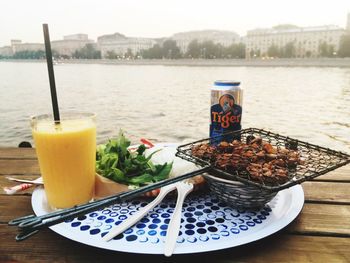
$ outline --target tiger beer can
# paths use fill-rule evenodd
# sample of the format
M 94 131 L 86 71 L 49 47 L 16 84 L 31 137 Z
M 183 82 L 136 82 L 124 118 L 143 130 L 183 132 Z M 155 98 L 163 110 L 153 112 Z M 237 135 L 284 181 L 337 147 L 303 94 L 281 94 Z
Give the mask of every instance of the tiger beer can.
M 231 142 L 236 139 L 240 140 L 240 136 L 232 134 L 232 131 L 237 131 L 241 130 L 242 106 L 243 94 L 243 90 L 240 85 L 240 82 L 236 81 L 223 80 L 215 81 L 213 86 L 211 89 L 211 97 L 210 120 L 210 133 L 211 143 L 216 145 L 223 141 Z

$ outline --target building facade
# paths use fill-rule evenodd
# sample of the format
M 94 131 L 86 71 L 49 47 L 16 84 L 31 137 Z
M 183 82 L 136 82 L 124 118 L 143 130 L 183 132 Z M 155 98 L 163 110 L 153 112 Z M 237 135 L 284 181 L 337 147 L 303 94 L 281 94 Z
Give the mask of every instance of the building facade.
M 284 26 L 272 28 L 251 30 L 247 32 L 246 43 L 246 58 L 263 57 L 267 57 L 269 56 L 268 52 L 271 46 L 281 49 L 285 47 L 288 44 L 293 47 L 294 51 L 293 57 L 301 58 L 306 57 L 319 57 L 321 46 L 325 43 L 329 46 L 331 46 L 334 51 L 334 56 L 339 48 L 340 39 L 345 33 L 345 29 L 333 25 L 314 27 L 299 27 L 288 25 L 290 26 Z
M 139 54 L 142 50 L 145 50 L 153 47 L 157 42 L 155 39 L 148 38 L 128 37 L 119 33 L 109 35 L 105 35 L 98 37 L 97 41 L 97 45 L 101 52 L 101 58 L 107 58 L 111 52 L 116 55 L 123 57 L 130 49 L 133 55 Z
M 217 30 L 203 30 L 199 31 L 193 31 L 177 33 L 172 36 L 171 39 L 175 40 L 182 53 L 186 53 L 187 51 L 188 46 L 193 40 L 197 40 L 201 43 L 207 41 L 212 41 L 216 44 L 220 44 L 226 47 L 229 46 L 234 43 L 238 43 L 240 39 L 238 34 L 234 33 L 236 32 Z
M 57 52 L 61 55 L 71 57 L 76 50 L 83 48 L 86 44 L 90 44 L 96 45 L 94 41 L 88 39 L 88 35 L 84 34 L 76 34 L 74 35 L 64 36 L 64 39 L 62 40 L 51 41 L 51 47 L 53 52 Z M 17 39 L 13 39 L 15 40 L 11 40 L 11 46 L 7 46 L 0 48 L 0 55 L 5 56 L 11 56 L 18 52 L 25 51 L 36 51 L 40 50 L 44 51 L 45 47 L 43 43 L 22 43 L 22 41 Z
M 71 35 L 65 36 L 64 35 L 63 40 L 59 40 L 51 41 L 51 46 L 52 50 L 58 52 L 60 55 L 65 56 L 71 57 L 75 51 L 76 51 L 86 46 L 86 44 L 91 44 L 95 45 L 95 41 L 88 39 L 88 35 L 86 34 L 73 34 L 75 35 Z
M 17 44 L 12 46 L 13 52 L 14 53 L 20 52 L 23 51 L 37 51 L 41 50 L 44 51 L 45 49 L 44 44 L 40 43 L 23 43 L 21 44 Z
M 29 51 L 37 51 L 41 50 L 44 51 L 45 49 L 44 44 L 40 43 L 22 43 L 22 41 L 18 39 L 15 39 L 11 40 L 11 45 L 9 46 L 5 46 L 0 48 L 0 55 L 8 57 L 13 55 L 18 52 Z
M 13 55 L 12 48 L 11 46 L 2 46 L 4 47 L 0 47 L 0 56 L 7 57 L 9 57 Z
M 11 40 L 11 44 L 12 54 L 14 54 L 18 52 L 27 51 L 32 51 L 45 50 L 44 44 L 40 43 L 23 43 L 21 42 L 23 41 L 15 39 L 17 40 Z
M 88 39 L 88 35 L 86 34 L 80 34 L 82 33 L 78 34 L 67 35 L 62 38 L 65 40 L 78 40 L 87 41 Z

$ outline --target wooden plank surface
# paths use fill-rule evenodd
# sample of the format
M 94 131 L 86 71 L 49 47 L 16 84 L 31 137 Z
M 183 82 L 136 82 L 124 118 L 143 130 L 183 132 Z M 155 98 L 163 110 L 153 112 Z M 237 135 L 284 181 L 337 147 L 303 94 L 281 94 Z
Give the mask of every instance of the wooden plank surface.
M 301 213 L 287 228 L 289 233 L 307 234 L 316 235 L 323 235 L 346 236 L 350 237 L 350 205 L 332 205 L 318 204 L 306 203 L 303 208 Z
M 309 236 L 282 234 L 277 234 L 259 241 L 246 245 L 234 248 L 206 253 L 201 253 L 181 255 L 173 255 L 170 260 L 161 255 L 141 255 L 115 252 L 106 250 L 102 250 L 84 245 L 67 239 L 49 230 L 43 230 L 42 235 L 36 235 L 25 241 L 17 242 L 9 238 L 16 234 L 15 229 L 6 225 L 0 224 L 0 244 L 7 244 L 0 246 L 0 261 L 47 261 L 54 262 L 58 261 L 81 262 L 123 262 L 121 261 L 134 262 L 148 260 L 152 262 L 186 262 L 191 260 L 193 262 L 350 262 L 350 238 Z
M 182 262 L 191 260 L 203 262 L 344 262 L 350 262 L 350 171 L 350 164 L 317 179 L 317 181 L 303 183 L 306 202 L 300 215 L 287 228 L 272 236 L 240 247 L 206 253 L 183 255 L 175 255 L 169 260 L 176 262 Z M 15 242 L 14 238 L 17 233 L 17 227 L 8 227 L 7 222 L 14 218 L 33 213 L 31 207 L 31 190 L 11 196 L 0 194 L 0 262 L 27 261 L 42 261 L 59 262 L 63 261 L 76 262 L 100 262 L 129 260 L 133 261 L 148 260 L 155 261 L 170 261 L 163 256 L 142 255 L 114 252 L 95 248 L 71 241 L 47 229 L 43 230 L 28 240 L 21 242 Z M 39 176 L 39 168 L 33 149 L 0 148 L 0 186 L 13 185 L 3 175 L 17 175 L 21 177 L 31 178 Z
M 306 202 L 325 202 L 337 204 L 337 203 L 342 204 L 350 204 L 350 183 L 326 182 L 306 182 L 301 185 L 303 186 L 305 197 Z M 0 194 L 4 193 L 2 187 L 7 186 L 12 186 L 18 183 L 9 181 L 5 176 L 0 176 L 0 187 L 1 185 Z M 40 175 L 26 176 L 16 176 L 22 178 L 36 178 Z M 33 190 L 30 189 L 25 192 L 16 193 L 20 195 L 24 193 L 29 193 Z
M 33 212 L 31 204 L 31 196 L 29 195 L 16 196 L 10 195 L 0 195 L 0 223 L 4 223 L 4 224 L 11 220 L 15 218 L 21 217 L 25 215 L 33 214 Z
M 40 172 L 39 166 L 37 160 L 33 159 L 21 159 L 16 160 L 12 159 L 0 159 L 0 175 L 6 175 L 27 174 L 39 174 Z
M 305 199 L 309 201 L 323 202 L 344 203 L 350 204 L 350 183 L 345 183 L 325 182 L 306 182 L 302 184 L 305 194 Z
M 23 148 L 5 147 L 0 147 L 0 159 L 34 159 L 38 158 L 36 156 L 35 149 L 33 148 Z
M 36 159 L 12 159 L 0 158 L 0 175 L 9 174 L 38 174 L 40 173 L 39 165 Z M 327 174 L 323 175 L 319 177 L 314 181 L 331 181 L 350 182 L 350 164 L 340 168 Z
M 39 165 L 38 167 L 35 151 L 35 149 L 27 148 L 0 148 L 0 174 L 22 174 L 26 171 L 33 174 L 39 174 Z M 350 182 L 350 164 L 339 168 L 326 174 L 316 178 L 316 181 L 339 181 Z M 20 159 L 22 161 L 17 161 Z
M 318 177 L 314 180 L 321 181 L 333 181 L 331 180 L 338 181 L 345 181 L 350 182 L 350 164 L 348 164 L 330 172 L 321 176 Z
M 305 195 L 305 200 L 308 202 L 324 202 L 346 204 L 350 204 L 350 184 L 341 182 L 306 182 L 302 184 Z M 0 193 L 3 193 L 2 187 L 7 186 L 12 186 L 18 184 L 8 180 L 5 176 L 0 176 L 0 187 L 1 185 Z M 17 176 L 17 177 L 29 179 L 34 178 L 38 178 L 39 174 L 36 175 L 28 176 L 21 175 L 23 176 Z M 27 190 L 24 194 L 30 192 L 32 190 Z M 21 192 L 17 194 L 23 194 L 23 192 Z M 6 175 L 10 175 L 8 172 Z

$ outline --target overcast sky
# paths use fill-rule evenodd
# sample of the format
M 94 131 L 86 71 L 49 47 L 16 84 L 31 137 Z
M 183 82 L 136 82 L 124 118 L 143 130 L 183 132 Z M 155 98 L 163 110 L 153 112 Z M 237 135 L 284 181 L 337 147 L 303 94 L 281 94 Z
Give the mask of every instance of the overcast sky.
M 3 0 L 0 6 L 0 46 L 9 45 L 11 39 L 20 39 L 24 42 L 43 42 L 42 23 L 49 23 L 51 40 L 62 39 L 63 35 L 79 33 L 86 33 L 90 38 L 95 40 L 100 35 L 119 32 L 128 36 L 153 37 L 166 37 L 178 32 L 193 30 L 212 29 L 217 29 L 234 31 L 241 35 L 245 35 L 246 31 L 258 27 L 270 27 L 278 24 L 291 23 L 300 26 L 313 26 L 331 24 L 337 25 L 344 28 L 346 23 L 346 16 L 350 9 L 350 0 L 245 0 L 123 0 Z

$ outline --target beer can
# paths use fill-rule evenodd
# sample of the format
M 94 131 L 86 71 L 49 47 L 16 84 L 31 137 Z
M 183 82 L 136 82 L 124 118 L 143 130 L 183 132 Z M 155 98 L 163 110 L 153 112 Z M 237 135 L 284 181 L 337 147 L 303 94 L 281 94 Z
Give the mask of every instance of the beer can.
M 236 81 L 223 80 L 215 81 L 213 86 L 211 89 L 211 97 L 210 120 L 210 135 L 212 144 L 217 144 L 223 141 L 230 142 L 235 139 L 240 139 L 240 136 L 234 136 L 231 134 L 225 134 L 232 131 L 236 131 L 241 130 L 242 106 L 243 94 L 243 90 L 240 86 L 240 82 Z

